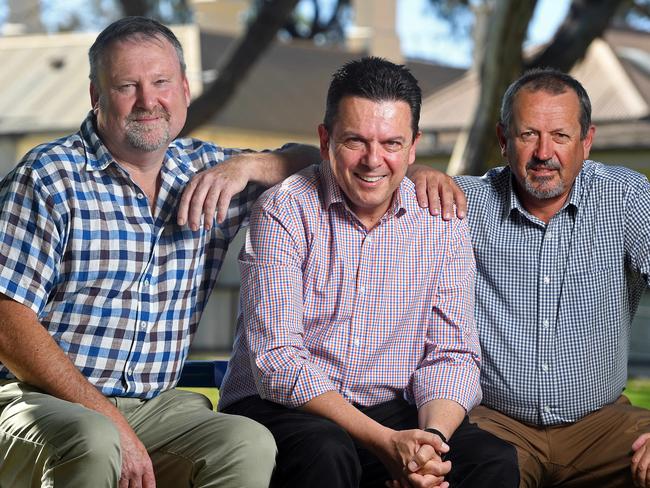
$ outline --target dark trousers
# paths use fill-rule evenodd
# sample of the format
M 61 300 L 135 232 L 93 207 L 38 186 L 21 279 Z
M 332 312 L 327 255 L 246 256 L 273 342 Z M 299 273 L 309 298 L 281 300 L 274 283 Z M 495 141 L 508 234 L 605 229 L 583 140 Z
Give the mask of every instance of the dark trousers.
M 330 488 L 383 487 L 390 475 L 379 460 L 363 447 L 355 443 L 346 431 L 330 420 L 305 412 L 287 407 L 253 396 L 242 400 L 223 409 L 228 413 L 246 416 L 266 426 L 274 436 L 278 449 L 277 463 L 271 486 L 275 488 Z M 466 417 L 449 441 L 450 451 L 446 458 L 452 462 L 452 471 L 446 478 L 453 488 L 508 487 L 516 488 L 520 484 L 516 453 L 514 447 L 472 424 Z M 362 412 L 383 425 L 396 430 L 418 429 L 417 409 L 403 400 L 399 399 L 371 407 L 358 407 Z

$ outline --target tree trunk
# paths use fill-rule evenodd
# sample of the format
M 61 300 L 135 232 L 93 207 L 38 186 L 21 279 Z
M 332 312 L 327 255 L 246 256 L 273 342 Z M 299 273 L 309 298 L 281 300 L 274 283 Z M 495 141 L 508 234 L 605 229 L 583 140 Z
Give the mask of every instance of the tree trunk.
M 298 1 L 299 0 L 266 0 L 253 23 L 249 25 L 246 33 L 237 43 L 228 58 L 217 79 L 196 99 L 190 105 L 185 126 L 181 134 L 186 135 L 215 116 L 219 111 L 223 109 L 236 91 L 238 86 L 258 59 L 272 43 L 278 31 L 286 22 Z
M 542 51 L 526 63 L 526 68 L 541 67 L 552 67 L 565 72 L 570 71 L 574 64 L 583 58 L 587 49 L 593 40 L 602 35 L 620 6 L 631 2 L 627 0 L 573 0 L 566 17 L 548 46 Z
M 124 16 L 146 16 L 149 14 L 150 6 L 147 0 L 119 0 Z
M 481 174 L 501 160 L 494 125 L 499 119 L 500 100 L 508 85 L 520 75 L 524 68 L 551 67 L 567 72 L 583 57 L 592 41 L 603 34 L 617 10 L 631 0 L 573 0 L 566 18 L 547 47 L 524 64 L 521 57 L 521 48 L 527 27 L 533 12 L 536 0 L 518 2 L 514 0 L 498 0 L 496 9 L 490 21 L 490 29 L 487 35 L 485 55 L 481 70 L 481 89 L 480 100 L 469 132 L 460 135 L 448 168 L 449 174 Z
M 481 84 L 479 102 L 474 115 L 472 126 L 466 136 L 460 136 L 453 151 L 457 157 L 452 157 L 448 170 L 449 174 L 482 174 L 496 162 L 500 160 L 500 153 L 495 134 L 495 124 L 498 119 L 500 98 L 509 84 L 522 72 L 522 53 L 521 48 L 537 0 L 498 0 L 489 19 L 489 27 L 485 41 L 485 52 L 479 74 Z

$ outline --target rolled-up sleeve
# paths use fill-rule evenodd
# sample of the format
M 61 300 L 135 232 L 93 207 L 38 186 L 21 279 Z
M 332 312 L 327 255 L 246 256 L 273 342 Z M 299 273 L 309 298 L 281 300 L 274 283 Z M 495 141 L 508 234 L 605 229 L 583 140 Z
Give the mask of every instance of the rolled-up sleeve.
M 62 252 L 62 245 L 59 228 L 63 226 L 63 219 L 56 211 L 53 199 L 47 195 L 37 177 L 29 168 L 21 167 L 8 175 L 0 186 L 0 293 L 32 309 L 38 315 L 46 305 L 50 292 L 57 280 L 58 266 Z
M 325 373 L 311 361 L 310 353 L 304 343 L 303 308 L 303 281 L 302 270 L 307 238 L 301 222 L 299 211 L 291 206 L 290 199 L 269 199 L 264 195 L 253 209 L 245 244 L 240 254 L 242 315 L 245 338 L 249 347 L 252 371 L 259 394 L 263 398 L 290 407 L 298 407 L 315 397 L 335 388 Z
M 467 223 L 463 221 L 455 221 L 454 228 L 448 251 L 438 281 L 436 300 L 431 310 L 426 339 L 426 355 L 412 377 L 412 389 L 417 408 L 434 399 L 447 399 L 457 402 L 468 411 L 480 403 L 482 396 L 480 386 L 480 346 L 474 317 L 475 263 Z

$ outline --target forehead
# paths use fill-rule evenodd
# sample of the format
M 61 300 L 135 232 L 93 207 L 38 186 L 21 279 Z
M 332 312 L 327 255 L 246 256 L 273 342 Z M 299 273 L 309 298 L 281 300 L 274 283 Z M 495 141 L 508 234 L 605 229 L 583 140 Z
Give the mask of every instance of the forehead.
M 410 133 L 411 127 L 411 110 L 409 105 L 405 102 L 401 100 L 372 100 L 367 98 L 356 96 L 345 96 L 339 101 L 337 117 L 334 121 L 334 126 L 340 129 L 345 130 L 382 127 L 386 129 L 403 131 L 408 130 Z
M 165 38 L 161 36 L 146 36 L 141 34 L 137 34 L 127 38 L 113 41 L 106 48 L 102 57 L 102 65 L 109 67 L 113 67 L 120 64 L 127 63 L 140 64 L 145 65 L 153 60 L 160 62 L 178 65 L 180 70 L 180 61 L 177 53 L 173 45 Z
M 517 122 L 523 122 L 529 120 L 549 120 L 561 121 L 567 124 L 580 124 L 580 104 L 577 94 L 572 90 L 568 88 L 564 91 L 560 93 L 554 93 L 543 89 L 537 90 L 526 89 L 525 87 L 515 95 L 513 103 L 513 114 Z

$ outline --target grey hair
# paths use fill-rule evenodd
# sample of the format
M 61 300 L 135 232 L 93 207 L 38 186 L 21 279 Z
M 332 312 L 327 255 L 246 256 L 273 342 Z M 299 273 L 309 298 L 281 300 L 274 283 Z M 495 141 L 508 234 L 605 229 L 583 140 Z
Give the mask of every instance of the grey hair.
M 587 136 L 591 123 L 591 102 L 585 89 L 576 79 L 567 74 L 552 68 L 536 68 L 528 71 L 510 85 L 503 96 L 500 115 L 500 123 L 506 134 L 511 134 L 513 113 L 513 106 L 515 97 L 523 88 L 532 92 L 543 91 L 556 95 L 564 93 L 569 89 L 574 91 L 578 97 L 580 110 L 579 121 L 581 129 L 581 140 Z
M 98 75 L 105 55 L 108 48 L 115 42 L 130 39 L 145 39 L 150 40 L 163 38 L 170 42 L 176 51 L 182 73 L 185 74 L 186 66 L 184 59 L 183 49 L 179 41 L 170 29 L 154 19 L 138 16 L 130 16 L 117 20 L 104 29 L 98 36 L 93 44 L 90 48 L 88 53 L 90 68 L 89 78 L 94 85 L 98 86 Z

